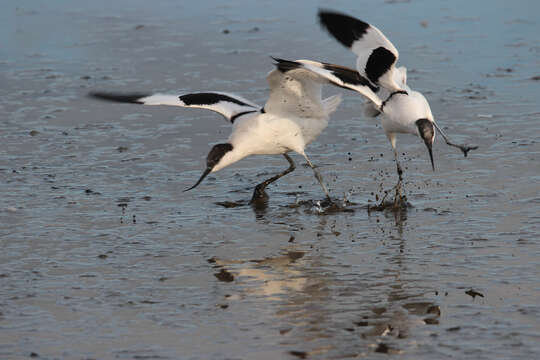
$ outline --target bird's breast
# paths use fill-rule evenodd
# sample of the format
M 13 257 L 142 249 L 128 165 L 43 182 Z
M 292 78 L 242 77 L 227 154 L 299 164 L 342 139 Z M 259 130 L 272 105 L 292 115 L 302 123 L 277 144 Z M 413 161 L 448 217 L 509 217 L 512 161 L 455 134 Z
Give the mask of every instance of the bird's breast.
M 407 133 L 416 134 L 416 128 L 415 123 L 418 119 L 427 117 L 425 107 L 415 98 L 408 95 L 398 94 L 392 97 L 384 107 L 384 112 L 381 121 L 383 127 L 386 132 Z
M 236 124 L 230 137 L 230 141 L 233 145 L 241 147 L 244 152 L 248 152 L 252 154 L 280 154 L 291 150 L 299 152 L 303 151 L 305 145 L 314 140 L 327 125 L 327 121 L 324 120 L 314 121 L 307 120 L 309 119 L 280 116 L 265 113 L 255 117 L 249 118 Z

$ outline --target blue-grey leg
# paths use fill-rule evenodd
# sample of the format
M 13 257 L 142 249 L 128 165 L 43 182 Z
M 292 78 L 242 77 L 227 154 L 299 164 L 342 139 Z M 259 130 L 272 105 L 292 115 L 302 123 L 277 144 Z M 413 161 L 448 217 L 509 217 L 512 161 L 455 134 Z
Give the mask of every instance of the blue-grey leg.
M 331 202 L 332 202 L 328 191 L 324 183 L 321 175 L 317 168 L 315 167 L 309 159 L 306 154 L 303 154 L 308 164 L 312 169 L 316 178 L 320 184 L 323 190 L 326 195 L 327 199 Z
M 283 155 L 290 165 L 287 169 L 280 173 L 270 178 L 259 184 L 255 187 L 251 202 L 267 198 L 267 194 L 265 192 L 265 188 L 270 184 L 276 181 L 282 177 L 286 175 L 295 170 L 296 167 L 294 162 L 290 156 L 285 152 Z

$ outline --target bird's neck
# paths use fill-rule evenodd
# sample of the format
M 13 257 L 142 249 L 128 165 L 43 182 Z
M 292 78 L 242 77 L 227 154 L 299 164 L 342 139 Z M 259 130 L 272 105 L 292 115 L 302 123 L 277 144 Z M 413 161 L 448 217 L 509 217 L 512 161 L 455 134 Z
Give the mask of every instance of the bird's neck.
M 246 150 L 239 146 L 234 146 L 232 150 L 226 153 L 214 167 L 212 170 L 212 172 L 218 171 L 242 159 L 247 156 L 252 155 Z
M 384 106 L 391 100 L 394 95 L 402 94 L 403 95 L 407 95 L 409 94 L 405 91 L 403 90 L 399 90 L 391 93 L 390 94 L 382 103 L 381 107 L 381 111 L 385 112 L 384 111 Z

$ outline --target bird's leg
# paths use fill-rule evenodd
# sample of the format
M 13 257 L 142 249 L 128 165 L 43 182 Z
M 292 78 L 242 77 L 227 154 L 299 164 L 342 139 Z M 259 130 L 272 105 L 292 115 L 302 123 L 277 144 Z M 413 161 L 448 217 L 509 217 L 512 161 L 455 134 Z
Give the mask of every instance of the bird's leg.
M 441 128 L 439 128 L 437 124 L 435 122 L 433 123 L 435 127 L 439 132 L 445 141 L 449 146 L 452 146 L 458 148 L 463 152 L 465 157 L 467 157 L 467 155 L 470 150 L 474 150 L 478 148 L 478 146 L 468 146 L 464 144 L 463 145 L 452 143 L 449 139 L 444 133 Z
M 309 159 L 306 154 L 303 154 L 308 164 L 312 169 L 314 173 L 315 178 L 317 179 L 326 195 L 327 199 L 331 204 L 332 202 L 329 193 L 324 183 L 321 175 L 317 168 L 315 167 Z
M 396 164 L 396 165 L 399 181 L 398 183 L 401 183 L 402 179 L 403 171 L 400 165 L 398 158 L 398 155 L 395 146 L 393 150 Z
M 387 133 L 387 136 L 391 144 L 393 151 L 395 159 L 397 171 L 399 179 L 399 184 L 402 180 L 402 176 L 403 172 L 401 167 L 399 163 L 397 150 L 396 147 L 396 137 L 394 133 Z
M 399 163 L 397 150 L 396 147 L 396 137 L 394 133 L 387 133 L 387 136 L 391 144 L 393 151 L 395 159 L 397 171 L 399 179 L 398 185 L 402 180 L 402 176 L 403 172 L 401 167 Z
M 394 208 L 398 207 L 398 204 L 401 199 L 401 186 L 403 178 L 402 177 L 403 172 L 398 160 L 398 155 L 395 146 L 393 146 L 393 148 L 395 159 L 397 169 L 398 177 L 398 182 L 395 187 Z
M 251 202 L 261 199 L 268 197 L 265 192 L 265 188 L 270 184 L 274 182 L 280 178 L 295 170 L 296 167 L 294 162 L 288 154 L 284 153 L 283 155 L 290 164 L 289 168 L 278 174 L 270 178 L 259 184 L 255 187 Z
M 387 135 L 391 143 L 395 159 L 398 176 L 398 182 L 394 188 L 395 189 L 394 202 L 394 208 L 398 208 L 400 203 L 402 199 L 402 189 L 403 171 L 401 167 L 399 162 L 398 155 L 396 147 L 396 137 L 394 133 L 388 133 Z

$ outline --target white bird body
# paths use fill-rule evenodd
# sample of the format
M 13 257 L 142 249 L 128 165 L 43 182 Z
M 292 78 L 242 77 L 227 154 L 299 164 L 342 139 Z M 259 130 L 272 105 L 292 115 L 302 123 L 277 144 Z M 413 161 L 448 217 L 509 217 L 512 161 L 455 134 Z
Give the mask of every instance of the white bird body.
M 233 127 L 227 143 L 215 144 L 207 156 L 207 168 L 195 185 L 187 190 L 194 188 L 210 173 L 218 171 L 250 155 L 268 155 L 283 154 L 290 164 L 290 168 L 255 187 L 254 199 L 262 196 L 265 187 L 282 176 L 294 170 L 294 163 L 287 153 L 293 151 L 301 154 L 312 168 L 316 177 L 328 198 L 328 193 L 320 175 L 305 153 L 305 147 L 317 138 L 327 126 L 330 114 L 336 110 L 341 101 L 341 95 L 335 95 L 322 100 L 322 85 L 327 82 L 327 79 L 292 62 L 281 61 L 277 59 L 276 68 L 268 74 L 267 79 L 270 86 L 270 97 L 263 108 L 239 96 L 221 92 L 192 93 L 179 96 L 160 94 L 147 95 L 133 94 L 90 93 L 93 97 L 110 101 L 136 103 L 146 105 L 168 105 L 209 109 L 221 114 L 232 123 Z
M 374 92 L 372 84 L 357 71 L 342 66 L 309 60 L 297 60 L 292 62 L 303 69 L 311 71 L 326 79 L 331 83 L 340 87 L 347 88 L 358 92 L 370 100 L 365 106 L 364 111 L 367 115 L 373 117 L 381 115 L 381 124 L 393 148 L 396 159 L 398 169 L 400 169 L 397 159 L 396 144 L 396 134 L 401 133 L 412 134 L 418 136 L 425 141 L 431 156 L 431 145 L 435 136 L 433 129 L 434 119 L 429 104 L 423 95 L 419 92 L 411 90 L 406 84 L 407 72 L 405 67 L 394 68 L 392 72 L 386 72 L 392 75 L 392 82 L 399 86 L 400 90 L 392 92 L 389 88 L 382 88 L 378 90 L 378 94 Z M 381 100 L 380 95 L 387 100 Z
M 420 137 L 424 142 L 428 150 L 433 170 L 435 170 L 432 153 L 432 146 L 435 136 L 435 128 L 439 131 L 448 145 L 459 147 L 466 157 L 468 151 L 478 148 L 451 143 L 436 123 L 427 100 L 420 92 L 412 90 L 407 84 L 407 71 L 405 67 L 395 67 L 400 54 L 395 47 L 378 28 L 348 15 L 330 11 L 321 10 L 318 15 L 321 26 L 327 30 L 333 37 L 357 55 L 357 74 L 352 74 L 350 68 L 347 72 L 346 76 L 338 74 L 340 66 L 323 63 L 311 62 L 305 67 L 322 75 L 338 86 L 357 91 L 370 101 L 364 105 L 364 115 L 371 117 L 381 116 L 381 124 L 392 146 L 400 180 L 402 171 L 398 161 L 396 146 L 396 134 L 401 133 L 412 134 Z M 332 69 L 332 75 L 322 69 Z M 335 81 L 334 77 L 339 77 L 341 81 Z M 368 79 L 370 84 L 365 84 Z
M 427 119 L 432 122 L 434 121 L 429 104 L 423 95 L 420 92 L 409 90 L 407 95 L 399 93 L 394 95 L 384 106 L 381 116 L 381 123 L 384 130 L 387 134 L 392 133 L 406 133 L 420 136 L 415 122 L 420 119 Z
M 233 130 L 228 140 L 229 143 L 233 145 L 233 150 L 225 154 L 221 161 L 211 171 L 216 172 L 231 164 L 251 155 L 271 155 L 282 154 L 291 151 L 304 155 L 304 151 L 305 147 L 318 137 L 328 124 L 328 118 L 327 116 L 316 119 L 312 118 L 285 117 L 267 113 L 259 113 L 255 114 L 247 114 L 237 119 L 233 126 Z

